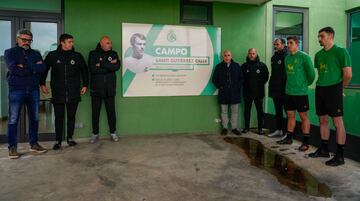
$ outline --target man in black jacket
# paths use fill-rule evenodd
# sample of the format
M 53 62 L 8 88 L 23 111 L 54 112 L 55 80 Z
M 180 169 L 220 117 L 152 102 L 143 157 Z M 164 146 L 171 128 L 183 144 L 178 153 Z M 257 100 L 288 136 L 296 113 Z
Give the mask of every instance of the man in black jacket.
M 241 66 L 244 76 L 244 102 L 245 106 L 244 107 L 245 127 L 241 132 L 246 133 L 249 131 L 250 117 L 252 102 L 254 101 L 256 108 L 257 112 L 258 126 L 258 134 L 263 135 L 264 133 L 262 129 L 263 125 L 263 99 L 265 95 L 264 85 L 268 80 L 269 75 L 267 67 L 264 63 L 260 62 L 259 58 L 255 49 L 251 47 L 248 51 L 248 55 L 246 59 L 246 63 Z
M 232 132 L 237 135 L 240 135 L 237 125 L 238 121 L 238 108 L 241 101 L 241 91 L 243 79 L 243 75 L 239 64 L 233 61 L 231 53 L 229 50 L 223 51 L 223 61 L 217 65 L 214 71 L 212 81 L 218 90 L 218 101 L 221 106 L 221 111 L 222 129 L 221 134 L 226 136 L 229 122 L 228 111 L 229 105 L 231 109 L 231 122 Z
M 50 85 L 51 87 L 52 99 L 55 115 L 55 122 L 56 142 L 52 149 L 56 150 L 61 149 L 62 137 L 64 130 L 65 106 L 67 111 L 67 142 L 69 146 L 75 146 L 77 143 L 73 140 L 73 136 L 75 123 L 75 116 L 78 104 L 81 100 L 81 95 L 86 93 L 88 82 L 88 70 L 83 57 L 80 53 L 74 51 L 73 44 L 73 37 L 68 34 L 62 34 L 59 40 L 60 44 L 57 49 L 57 50 L 49 52 L 45 59 L 45 62 L 47 66 L 47 70 L 42 77 L 41 82 L 41 89 L 43 93 L 47 94 L 48 90 L 45 84 L 48 71 L 51 69 L 51 80 Z
M 92 108 L 92 121 L 93 133 L 90 142 L 92 143 L 96 143 L 98 139 L 99 129 L 99 118 L 102 102 L 104 101 L 106 109 L 111 138 L 114 142 L 118 141 L 118 137 L 116 133 L 116 123 L 115 104 L 116 76 L 115 72 L 119 70 L 120 66 L 120 61 L 117 52 L 112 50 L 112 42 L 108 36 L 103 36 L 100 41 L 97 45 L 96 49 L 91 51 L 89 55 L 88 63 L 91 76 L 90 83 L 91 96 Z
M 285 111 L 284 104 L 285 91 L 286 79 L 286 71 L 284 61 L 287 54 L 287 51 L 285 47 L 285 39 L 275 39 L 273 44 L 275 52 L 271 59 L 271 75 L 269 83 L 269 97 L 272 97 L 275 109 L 276 119 L 276 130 L 269 134 L 269 137 L 283 136 L 283 111 Z

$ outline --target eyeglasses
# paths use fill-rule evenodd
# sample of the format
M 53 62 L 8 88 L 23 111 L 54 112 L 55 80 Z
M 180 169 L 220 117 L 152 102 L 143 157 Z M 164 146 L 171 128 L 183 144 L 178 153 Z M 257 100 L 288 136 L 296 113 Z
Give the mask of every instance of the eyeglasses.
M 18 37 L 18 39 L 19 39 L 23 42 L 27 42 L 30 43 L 34 41 L 31 39 L 22 38 Z

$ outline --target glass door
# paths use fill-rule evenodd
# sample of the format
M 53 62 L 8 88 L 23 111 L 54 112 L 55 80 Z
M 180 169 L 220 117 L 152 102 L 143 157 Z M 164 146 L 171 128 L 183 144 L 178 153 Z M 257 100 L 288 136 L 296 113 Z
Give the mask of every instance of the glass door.
M 5 64 L 4 57 L 4 51 L 12 46 L 13 36 L 12 32 L 14 24 L 14 20 L 13 20 L 9 18 L 0 18 L 0 73 L 0 141 L 6 141 L 7 124 L 8 114 L 8 90 L 6 74 L 7 74 L 7 68 Z
M 7 143 L 7 137 L 6 135 L 7 131 L 8 109 L 8 88 L 6 76 L 7 72 L 7 68 L 4 61 L 4 51 L 16 45 L 16 33 L 18 29 L 27 28 L 33 33 L 33 42 L 31 45 L 32 49 L 38 50 L 44 59 L 49 51 L 55 50 L 57 46 L 58 35 L 62 32 L 61 14 L 24 12 L 2 12 L 0 15 L 0 90 L 0 143 Z M 55 131 L 54 120 L 54 112 L 51 103 L 50 104 L 51 93 L 49 94 L 41 94 L 39 109 L 39 140 L 53 140 Z M 19 120 L 18 131 L 18 141 L 23 142 L 28 141 L 27 132 L 28 134 L 28 125 L 27 112 L 24 106 L 22 114 Z M 46 83 L 49 87 L 49 75 Z
M 23 22 L 24 28 L 30 29 L 33 34 L 33 38 L 32 49 L 38 50 L 44 59 L 49 52 L 54 50 L 57 48 L 57 44 L 59 29 L 59 22 L 55 21 L 45 21 L 24 19 Z M 49 72 L 46 83 L 50 92 L 49 94 L 45 94 L 41 93 L 40 97 L 39 114 L 39 136 L 40 140 L 54 140 L 53 135 L 55 132 L 55 120 L 54 113 L 52 105 L 50 101 L 52 96 L 51 97 L 50 82 L 50 72 Z M 26 132 L 28 129 L 28 125 L 26 125 Z M 25 123 L 28 122 L 26 118 Z

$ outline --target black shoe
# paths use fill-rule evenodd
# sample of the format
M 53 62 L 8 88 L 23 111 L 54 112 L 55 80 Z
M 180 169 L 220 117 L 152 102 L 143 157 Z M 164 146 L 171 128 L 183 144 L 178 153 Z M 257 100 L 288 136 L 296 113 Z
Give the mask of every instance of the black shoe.
M 320 148 L 319 148 L 314 152 L 309 154 L 308 156 L 312 158 L 325 157 L 327 158 L 330 157 L 329 152 L 324 150 Z
M 309 144 L 306 144 L 305 143 L 301 144 L 301 145 L 298 149 L 299 151 L 304 152 L 308 150 L 309 148 Z
M 277 141 L 275 142 L 278 144 L 282 145 L 289 144 L 289 145 L 293 143 L 292 139 L 286 138 L 285 139 Z
M 232 133 L 234 133 L 236 135 L 240 135 L 241 134 L 239 130 L 237 129 L 232 129 Z
M 240 132 L 245 133 L 246 133 L 250 131 L 249 128 L 245 128 Z
M 70 137 L 67 141 L 68 145 L 71 146 L 75 146 L 78 144 L 71 138 Z
M 223 128 L 220 134 L 223 135 L 227 135 L 228 131 L 227 129 Z
M 53 147 L 53 150 L 60 150 L 61 148 L 61 143 L 55 143 Z
M 265 135 L 265 131 L 264 133 L 263 129 L 258 129 L 258 130 L 257 134 L 260 135 Z
M 345 164 L 344 159 L 344 157 L 336 155 L 330 160 L 325 162 L 327 163 L 324 163 L 328 166 L 332 166 L 334 167 L 339 166 Z

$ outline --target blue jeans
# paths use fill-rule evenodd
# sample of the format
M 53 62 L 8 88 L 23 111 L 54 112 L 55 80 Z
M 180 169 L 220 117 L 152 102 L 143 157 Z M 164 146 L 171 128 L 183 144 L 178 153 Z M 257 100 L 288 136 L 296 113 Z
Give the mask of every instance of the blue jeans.
M 36 144 L 38 140 L 38 118 L 39 106 L 40 96 L 39 89 L 34 89 L 30 90 L 9 90 L 9 96 L 8 94 L 9 104 L 8 132 L 7 130 L 9 148 L 13 147 L 17 147 L 17 132 L 18 122 L 21 114 L 21 110 L 24 104 L 26 105 L 28 114 L 29 124 L 29 141 L 30 145 Z

